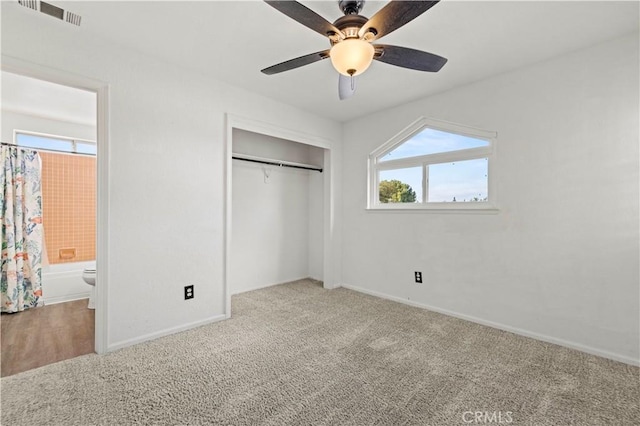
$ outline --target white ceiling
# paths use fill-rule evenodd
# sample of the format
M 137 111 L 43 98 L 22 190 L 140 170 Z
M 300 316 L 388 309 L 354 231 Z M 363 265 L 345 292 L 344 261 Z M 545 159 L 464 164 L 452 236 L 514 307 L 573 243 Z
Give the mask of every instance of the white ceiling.
M 499 1 L 493 2 L 444 0 L 418 18 L 384 38 L 379 42 L 409 47 L 436 53 L 450 60 L 438 74 L 418 72 L 376 62 L 358 80 L 357 94 L 349 100 L 339 101 L 337 95 L 337 74 L 327 60 L 273 76 L 262 75 L 260 69 L 302 55 L 326 49 L 330 46 L 325 38 L 280 13 L 262 1 L 136 2 L 75 2 L 50 0 L 54 4 L 83 16 L 81 30 L 208 75 L 325 117 L 344 121 L 567 53 L 587 46 L 639 31 L 639 3 L 635 1 L 618 2 L 574 1 Z M 342 15 L 336 1 L 301 1 L 331 22 Z M 367 1 L 361 14 L 370 17 L 387 2 Z M 54 19 L 43 15 L 42 19 Z
M 1 105 L 3 110 L 62 121 L 87 125 L 96 126 L 97 115 L 97 101 L 95 93 L 82 90 L 2 71 L 1 76 L 2 88 Z

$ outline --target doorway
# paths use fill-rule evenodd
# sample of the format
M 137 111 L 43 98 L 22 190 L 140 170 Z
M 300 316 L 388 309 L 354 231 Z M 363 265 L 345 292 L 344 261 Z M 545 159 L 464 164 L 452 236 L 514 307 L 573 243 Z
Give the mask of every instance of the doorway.
M 49 83 L 65 87 L 71 90 L 79 90 L 93 94 L 94 104 L 93 112 L 95 127 L 93 141 L 85 135 L 72 135 L 71 143 L 77 151 L 85 151 L 94 141 L 95 155 L 95 181 L 93 185 L 95 196 L 95 229 L 93 246 L 95 250 L 96 280 L 100 284 L 95 286 L 94 295 L 95 312 L 93 311 L 94 320 L 90 327 L 93 331 L 90 344 L 92 351 L 101 354 L 106 353 L 108 345 L 106 329 L 107 323 L 108 253 L 108 231 L 107 227 L 108 203 L 108 85 L 103 82 L 11 58 L 2 57 L 2 71 L 19 77 L 35 79 L 43 83 Z M 8 125 L 6 118 L 9 114 L 3 109 L 3 127 L 2 142 L 15 143 L 16 130 L 34 129 L 22 121 L 20 126 Z M 46 287 L 43 296 L 46 304 L 58 311 L 55 315 L 59 315 L 63 303 L 70 302 L 79 306 L 86 305 L 88 301 L 70 300 L 64 299 L 74 299 L 73 295 L 58 294 L 47 302 Z M 59 250 L 54 253 L 48 253 L 49 257 L 79 257 L 80 249 L 76 247 L 64 247 L 69 250 Z M 47 136 L 67 136 L 60 126 L 51 131 L 43 131 L 43 126 L 33 133 L 43 133 Z M 66 270 L 56 271 L 55 279 L 63 280 L 77 273 L 78 268 L 73 272 Z M 91 287 L 82 280 L 82 292 L 91 293 Z M 82 331 L 86 335 L 89 326 Z M 3 85 L 6 91 L 7 85 Z
M 85 271 L 95 270 L 96 143 L 96 93 L 2 71 L 2 150 L 5 175 L 3 192 L 7 197 L 3 209 L 3 230 L 3 246 L 8 248 L 3 260 L 2 325 L 2 377 L 59 361 L 94 352 L 94 288 L 84 281 Z M 8 258 L 11 253 L 17 253 L 13 259 Z

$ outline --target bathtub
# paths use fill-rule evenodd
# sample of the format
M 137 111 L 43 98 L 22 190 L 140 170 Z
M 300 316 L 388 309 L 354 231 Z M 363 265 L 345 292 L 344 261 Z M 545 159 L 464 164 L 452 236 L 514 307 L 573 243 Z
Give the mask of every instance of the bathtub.
M 52 304 L 66 302 L 79 299 L 90 298 L 92 287 L 84 282 L 82 278 L 83 269 L 88 268 L 95 268 L 95 261 L 86 261 L 84 262 L 78 262 L 58 264 L 53 264 L 42 268 L 42 280 L 43 298 L 45 304 Z

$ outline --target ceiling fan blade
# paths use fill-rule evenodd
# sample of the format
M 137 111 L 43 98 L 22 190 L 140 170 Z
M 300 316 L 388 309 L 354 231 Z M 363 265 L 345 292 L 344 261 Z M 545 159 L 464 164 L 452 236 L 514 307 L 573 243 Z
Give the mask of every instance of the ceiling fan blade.
M 355 92 L 356 86 L 356 82 L 355 77 L 351 77 L 343 75 L 344 74 L 339 74 L 338 90 L 339 98 L 340 100 L 344 100 L 350 98 Z
M 396 1 L 392 0 L 372 17 L 359 31 L 359 36 L 362 37 L 371 29 L 375 29 L 375 36 L 369 40 L 371 41 L 378 39 L 401 27 L 422 14 L 439 2 L 437 1 Z
M 262 73 L 269 75 L 275 74 L 293 69 L 316 62 L 324 59 L 329 58 L 329 50 L 326 50 L 318 52 L 299 57 L 286 61 L 261 70 Z
M 336 34 L 340 35 L 342 33 L 335 26 L 313 11 L 300 3 L 296 1 L 277 1 L 263 0 L 268 4 L 289 17 L 311 29 L 327 37 Z
M 379 45 L 374 45 L 376 53 L 373 59 L 400 67 L 429 72 L 437 72 L 446 64 L 447 59 L 437 55 L 419 50 L 403 47 L 388 45 Z

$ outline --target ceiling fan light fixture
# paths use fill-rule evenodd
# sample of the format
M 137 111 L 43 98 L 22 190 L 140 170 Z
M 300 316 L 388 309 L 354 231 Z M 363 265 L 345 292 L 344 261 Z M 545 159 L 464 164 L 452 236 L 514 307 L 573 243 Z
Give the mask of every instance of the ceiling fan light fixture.
M 368 42 L 357 38 L 348 38 L 333 45 L 330 51 L 330 57 L 333 67 L 341 74 L 347 76 L 355 76 L 364 72 L 371 65 L 375 51 L 374 47 Z

